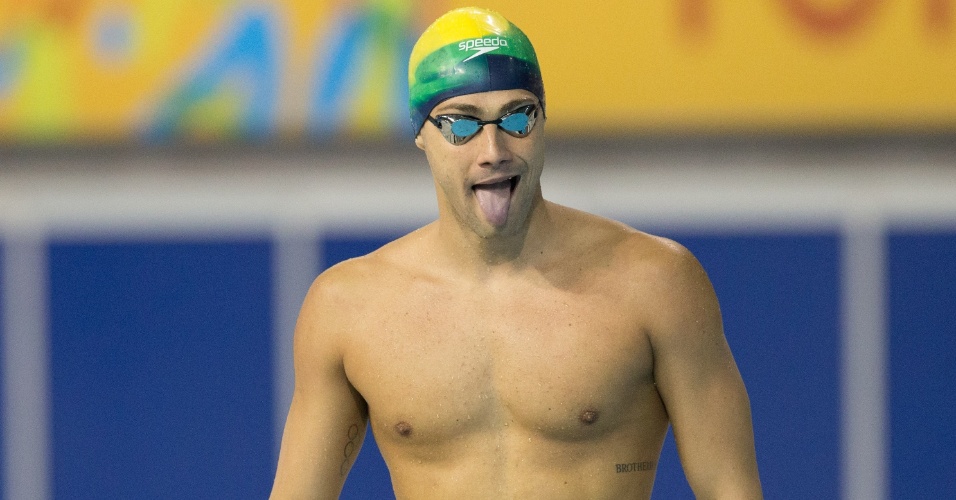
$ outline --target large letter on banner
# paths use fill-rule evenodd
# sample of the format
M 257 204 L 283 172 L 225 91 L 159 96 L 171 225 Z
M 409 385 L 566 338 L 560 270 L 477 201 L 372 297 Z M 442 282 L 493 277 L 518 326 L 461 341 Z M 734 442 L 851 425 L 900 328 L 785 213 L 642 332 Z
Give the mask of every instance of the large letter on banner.
M 842 8 L 833 10 L 829 9 L 824 10 L 807 0 L 781 0 L 795 18 L 814 33 L 830 37 L 842 35 L 861 25 L 876 9 L 883 0 L 851 0 Z
M 272 31 L 269 12 L 251 12 L 238 20 L 234 34 L 227 38 L 220 49 L 162 103 L 152 129 L 149 133 L 151 139 L 164 140 L 179 133 L 197 135 L 202 138 L 236 135 L 247 137 L 260 137 L 274 132 L 274 116 L 278 91 L 277 49 Z

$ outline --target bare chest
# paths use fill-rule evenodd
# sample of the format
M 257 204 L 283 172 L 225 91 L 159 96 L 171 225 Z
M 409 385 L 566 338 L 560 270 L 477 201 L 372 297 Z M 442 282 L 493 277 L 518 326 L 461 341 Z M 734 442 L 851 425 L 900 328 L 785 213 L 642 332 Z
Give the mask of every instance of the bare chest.
M 567 293 L 556 289 L 530 294 L 397 294 L 384 301 L 380 312 L 361 319 L 345 359 L 347 375 L 369 404 L 370 418 L 378 436 L 435 443 L 451 441 L 472 435 L 509 429 L 561 441 L 583 440 L 611 432 L 648 409 L 640 409 L 642 398 L 654 393 L 651 349 L 641 329 L 640 313 L 619 303 L 612 295 Z

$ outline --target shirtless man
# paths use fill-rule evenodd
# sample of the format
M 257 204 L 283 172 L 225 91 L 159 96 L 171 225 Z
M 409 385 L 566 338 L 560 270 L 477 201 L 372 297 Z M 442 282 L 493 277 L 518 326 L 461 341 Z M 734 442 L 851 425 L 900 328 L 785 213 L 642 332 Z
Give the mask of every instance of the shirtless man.
M 282 443 L 272 498 L 337 498 L 370 424 L 390 472 L 397 499 L 491 498 L 594 499 L 650 498 L 664 435 L 671 424 L 687 479 L 698 498 L 761 498 L 749 405 L 745 388 L 723 334 L 718 304 L 709 280 L 695 258 L 679 244 L 543 200 L 539 181 L 544 162 L 545 104 L 538 63 L 527 37 L 500 15 L 475 8 L 448 12 L 425 32 L 412 53 L 410 74 L 413 124 L 434 176 L 439 208 L 438 220 L 367 255 L 335 266 L 318 277 L 305 300 L 295 332 L 295 389 Z

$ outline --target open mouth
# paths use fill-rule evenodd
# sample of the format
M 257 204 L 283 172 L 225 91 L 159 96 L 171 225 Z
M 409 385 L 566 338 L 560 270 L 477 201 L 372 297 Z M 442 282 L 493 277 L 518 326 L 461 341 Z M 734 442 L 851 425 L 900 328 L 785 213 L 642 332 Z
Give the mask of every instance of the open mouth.
M 521 175 L 517 175 L 495 182 L 480 183 L 472 186 L 473 191 L 478 192 L 483 190 L 504 191 L 506 187 L 509 193 L 509 194 L 514 192 L 521 179 Z
M 473 189 L 479 205 L 486 219 L 493 225 L 503 225 L 507 220 L 508 214 L 510 207 L 512 195 L 520 181 L 520 176 L 517 175 L 500 181 L 491 183 L 473 185 Z
M 520 175 L 516 175 L 508 179 L 510 183 L 510 189 L 512 193 L 513 193 L 520 180 Z

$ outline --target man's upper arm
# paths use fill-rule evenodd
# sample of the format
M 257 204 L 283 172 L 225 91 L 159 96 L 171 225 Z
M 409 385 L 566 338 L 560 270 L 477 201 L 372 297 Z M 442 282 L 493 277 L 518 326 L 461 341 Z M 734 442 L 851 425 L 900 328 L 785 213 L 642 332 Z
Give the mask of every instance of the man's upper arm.
M 338 498 L 346 476 L 357 455 L 365 434 L 367 419 L 367 408 L 362 398 L 349 382 L 345 374 L 342 355 L 342 339 L 343 325 L 348 315 L 335 292 L 330 292 L 327 278 L 320 277 L 313 285 L 305 300 L 297 322 L 294 338 L 295 389 L 282 440 L 278 466 L 271 498 Z
M 685 474 L 697 498 L 761 498 L 761 492 L 756 461 L 749 399 L 737 367 L 723 333 L 722 324 L 717 298 L 704 270 L 690 252 L 675 244 L 664 260 L 659 293 L 656 303 L 658 313 L 650 330 L 655 362 L 655 379 L 670 419 Z

